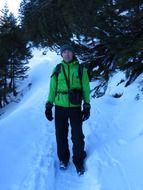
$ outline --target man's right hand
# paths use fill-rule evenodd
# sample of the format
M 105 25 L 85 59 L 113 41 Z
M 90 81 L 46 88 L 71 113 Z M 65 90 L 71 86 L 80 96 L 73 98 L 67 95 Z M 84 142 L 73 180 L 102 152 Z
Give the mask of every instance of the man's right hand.
M 50 121 L 52 121 L 53 120 L 52 111 L 53 104 L 49 102 L 47 102 L 45 106 L 45 112 L 46 118 Z

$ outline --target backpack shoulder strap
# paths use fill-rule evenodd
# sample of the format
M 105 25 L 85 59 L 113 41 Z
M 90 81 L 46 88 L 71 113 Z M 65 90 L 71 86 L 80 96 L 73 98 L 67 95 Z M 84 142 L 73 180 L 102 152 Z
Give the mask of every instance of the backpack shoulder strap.
M 78 70 L 79 80 L 80 78 L 81 88 L 83 86 L 82 82 L 82 78 L 84 65 L 83 64 L 79 64 Z
M 51 77 L 52 78 L 55 74 L 56 78 L 56 90 L 55 93 L 56 91 L 55 95 L 57 95 L 58 83 L 58 76 L 61 70 L 61 63 L 60 63 L 56 65 L 55 70 L 52 74 Z
M 59 73 L 60 73 L 61 67 L 61 63 L 60 63 L 56 65 L 55 70 L 52 74 L 51 76 L 52 78 L 55 74 L 57 78 Z

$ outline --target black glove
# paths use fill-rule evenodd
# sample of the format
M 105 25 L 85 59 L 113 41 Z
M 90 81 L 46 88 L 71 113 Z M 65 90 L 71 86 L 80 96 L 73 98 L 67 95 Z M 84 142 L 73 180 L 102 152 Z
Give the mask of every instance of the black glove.
M 46 118 L 50 121 L 52 121 L 53 120 L 52 111 L 53 104 L 49 102 L 47 102 L 45 106 L 45 112 Z
M 82 121 L 83 121 L 87 120 L 90 116 L 90 109 L 91 107 L 89 103 L 85 103 L 83 104 L 82 117 Z

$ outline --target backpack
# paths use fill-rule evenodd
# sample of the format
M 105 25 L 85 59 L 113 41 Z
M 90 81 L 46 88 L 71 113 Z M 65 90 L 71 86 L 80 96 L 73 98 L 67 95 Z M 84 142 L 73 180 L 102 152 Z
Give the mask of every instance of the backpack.
M 51 76 L 51 77 L 55 75 L 56 77 L 56 94 L 57 92 L 57 86 L 58 80 L 58 76 L 61 70 L 61 63 L 57 64 L 54 72 Z M 82 78 L 84 65 L 80 64 L 79 63 L 78 71 L 78 75 L 80 80 L 81 88 L 83 86 L 82 82 Z

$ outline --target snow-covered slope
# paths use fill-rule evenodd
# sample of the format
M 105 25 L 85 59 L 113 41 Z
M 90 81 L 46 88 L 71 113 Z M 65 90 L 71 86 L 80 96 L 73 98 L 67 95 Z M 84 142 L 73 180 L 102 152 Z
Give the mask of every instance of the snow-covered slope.
M 143 105 L 142 84 L 142 75 L 130 86 L 125 88 L 123 83 L 117 85 L 124 77 L 124 73 L 117 73 L 111 78 L 107 92 L 103 97 L 96 99 L 91 98 L 91 102 L 92 106 L 90 119 L 84 122 L 83 127 L 85 136 L 86 148 L 88 155 L 86 162 L 86 172 L 84 176 L 78 177 L 71 160 L 68 171 L 60 171 L 58 168 L 58 161 L 56 153 L 55 131 L 54 126 L 54 121 L 50 122 L 46 120 L 44 113 L 45 107 L 45 102 L 47 98 L 49 86 L 49 78 L 54 65 L 60 61 L 60 57 L 53 53 L 48 53 L 47 57 L 40 56 L 37 50 L 37 57 L 31 60 L 31 69 L 29 72 L 29 76 L 24 85 L 32 83 L 30 88 L 25 94 L 20 102 L 12 109 L 11 107 L 9 114 L 1 118 L 0 123 L 0 190 L 58 190 L 56 189 L 70 190 L 143 190 L 142 174 L 143 168 L 143 150 L 142 146 L 143 142 L 143 113 L 142 109 Z M 113 95 L 117 93 L 124 94 L 119 98 L 114 98 Z M 69 133 L 70 149 L 72 151 L 71 135 Z M 96 83 L 91 82 L 91 89 Z
M 101 185 L 100 190 L 142 190 L 143 188 L 142 174 L 143 168 L 143 150 L 142 146 L 143 142 L 143 109 L 142 111 L 143 103 L 143 95 L 141 89 L 143 79 L 143 75 L 139 77 L 132 85 L 125 89 L 122 83 L 120 85 L 116 86 L 120 81 L 123 77 L 123 73 L 118 73 L 111 79 L 106 95 L 101 98 L 92 101 L 92 114 L 90 121 L 88 121 L 87 126 L 87 148 L 90 152 L 90 157 L 87 162 L 87 165 L 89 165 L 89 170 L 94 173 L 96 168 L 98 183 Z M 123 96 L 120 98 L 113 98 L 114 93 L 123 93 Z M 90 167 L 92 162 L 93 167 Z

